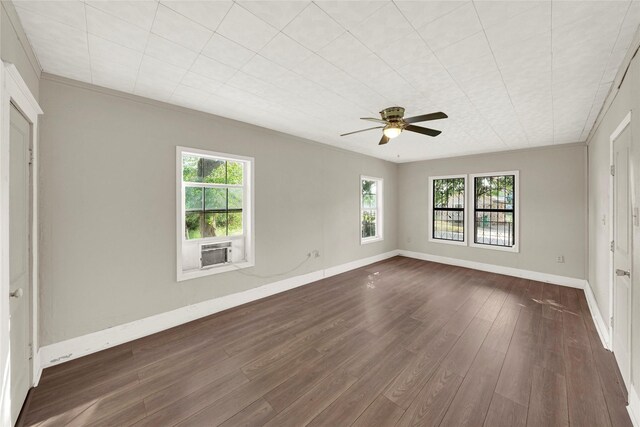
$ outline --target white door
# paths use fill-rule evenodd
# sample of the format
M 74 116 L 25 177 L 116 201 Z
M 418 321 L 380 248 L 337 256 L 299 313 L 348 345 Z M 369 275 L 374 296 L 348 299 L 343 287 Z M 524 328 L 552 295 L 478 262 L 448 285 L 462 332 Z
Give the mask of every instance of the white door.
M 10 181 L 9 193 L 10 209 L 9 213 L 10 239 L 10 341 L 11 381 L 11 409 L 12 423 L 16 421 L 31 384 L 30 366 L 31 326 L 30 322 L 31 314 L 30 294 L 31 276 L 30 226 L 31 222 L 30 161 L 30 125 L 21 113 L 12 105 L 10 115 L 10 163 L 9 167 Z
M 613 262 L 613 330 L 612 349 L 626 384 L 630 385 L 630 332 L 631 300 L 631 270 L 632 252 L 631 223 L 632 217 L 629 178 L 630 149 L 631 143 L 631 126 L 626 126 L 624 130 L 614 139 L 612 148 L 613 152 L 613 237 L 614 241 Z

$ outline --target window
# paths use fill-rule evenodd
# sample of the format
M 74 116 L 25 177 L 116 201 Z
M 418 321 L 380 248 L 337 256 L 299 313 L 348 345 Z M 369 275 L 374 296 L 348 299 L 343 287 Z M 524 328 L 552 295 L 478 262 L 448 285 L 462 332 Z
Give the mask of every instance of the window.
M 360 181 L 361 195 L 361 207 L 360 211 L 361 233 L 361 243 L 366 243 L 383 240 L 383 180 L 380 178 L 375 178 L 362 176 Z
M 249 158 L 178 147 L 177 151 L 179 220 L 178 227 L 179 239 L 178 264 L 178 280 L 210 274 L 246 266 L 253 259 L 252 244 L 252 176 L 253 160 Z M 219 266 L 203 268 L 200 264 L 200 245 L 222 241 L 231 243 L 230 259 Z
M 505 250 L 518 251 L 517 204 L 519 200 L 518 191 L 518 171 L 472 175 L 474 189 L 473 194 L 474 213 L 473 217 L 474 229 L 474 236 L 472 246 L 488 247 Z
M 429 179 L 430 183 L 431 195 L 430 201 L 431 227 L 430 241 L 458 244 L 466 244 L 465 235 L 465 204 L 466 176 L 455 176 L 433 177 Z

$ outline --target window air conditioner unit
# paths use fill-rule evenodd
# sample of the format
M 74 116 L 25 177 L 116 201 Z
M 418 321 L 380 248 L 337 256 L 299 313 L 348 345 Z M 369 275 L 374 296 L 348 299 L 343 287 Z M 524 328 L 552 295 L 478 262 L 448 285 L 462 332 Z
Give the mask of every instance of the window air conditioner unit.
M 201 269 L 223 264 L 227 264 L 232 262 L 232 245 L 230 241 L 227 242 L 211 243 L 201 245 Z

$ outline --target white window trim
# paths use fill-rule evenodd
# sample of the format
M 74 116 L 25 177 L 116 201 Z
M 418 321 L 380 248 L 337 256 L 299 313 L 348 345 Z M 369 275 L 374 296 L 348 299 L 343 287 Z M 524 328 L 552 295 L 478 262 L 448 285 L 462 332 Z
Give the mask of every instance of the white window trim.
M 520 199 L 519 188 L 520 182 L 518 169 L 510 171 L 502 171 L 481 173 L 469 174 L 469 181 L 471 184 L 471 191 L 468 192 L 468 197 L 469 215 L 467 223 L 473 228 L 470 232 L 469 245 L 470 247 L 486 249 L 507 252 L 519 253 L 520 239 L 520 212 L 519 205 Z M 515 245 L 511 247 L 505 247 L 475 243 L 475 231 L 474 227 L 475 209 L 475 178 L 486 176 L 499 176 L 502 175 L 515 175 L 514 197 L 515 196 L 514 212 L 515 230 L 514 228 L 515 238 Z
M 428 213 L 428 219 L 429 223 L 428 230 L 428 242 L 439 243 L 458 246 L 468 246 L 469 236 L 468 228 L 469 230 L 468 200 L 467 196 L 468 192 L 468 178 L 466 174 L 456 174 L 458 175 L 431 176 L 429 177 L 428 200 L 429 198 L 428 204 L 429 208 Z M 463 237 L 464 241 L 461 242 L 457 241 L 433 238 L 433 181 L 440 179 L 450 179 L 453 178 L 464 178 L 465 193 L 464 202 L 465 200 L 464 213 L 464 230 Z
M 255 266 L 255 221 L 254 208 L 255 204 L 254 183 L 254 158 L 180 146 L 176 146 L 176 206 L 177 224 L 176 228 L 177 248 L 177 282 Z M 197 239 L 201 242 L 213 242 L 223 240 L 232 240 L 245 237 L 245 260 L 240 262 L 201 270 L 183 272 L 182 256 L 185 227 L 184 219 L 185 215 L 183 183 L 182 178 L 182 157 L 184 153 L 233 161 L 244 161 L 247 166 L 244 171 L 243 214 L 243 220 L 244 234 L 240 236 L 225 236 Z M 205 184 L 204 187 L 215 187 L 215 184 Z
M 384 239 L 384 182 L 383 178 L 361 175 L 358 183 L 359 187 L 358 193 L 359 195 L 359 203 L 360 207 L 359 212 L 359 220 L 358 218 L 360 241 L 361 245 L 383 241 Z M 365 180 L 377 181 L 376 198 L 377 202 L 376 211 L 376 236 L 364 238 L 362 236 L 362 218 L 363 212 L 362 181 Z

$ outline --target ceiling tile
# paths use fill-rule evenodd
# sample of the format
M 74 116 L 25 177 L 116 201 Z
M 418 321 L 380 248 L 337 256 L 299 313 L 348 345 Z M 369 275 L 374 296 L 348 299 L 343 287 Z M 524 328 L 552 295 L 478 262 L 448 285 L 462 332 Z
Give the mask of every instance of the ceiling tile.
M 196 73 L 189 71 L 184 76 L 181 81 L 181 84 L 197 89 L 201 90 L 210 94 L 213 94 L 223 83 L 214 79 L 210 79 L 206 77 Z
M 476 1 L 474 4 L 482 24 L 485 29 L 489 29 L 497 25 L 502 25 L 517 16 L 522 15 L 526 16 L 531 9 L 538 7 L 545 7 L 551 8 L 551 0 L 540 0 L 528 1 L 524 0 L 516 1 L 504 1 L 494 0 L 492 1 Z
M 175 89 L 171 97 L 171 101 L 179 105 L 191 108 L 197 108 L 203 106 L 211 95 L 206 92 L 183 84 L 179 84 Z
M 140 66 L 139 73 L 139 80 L 149 81 L 157 78 L 157 79 L 173 83 L 178 84 L 186 73 L 188 69 L 184 68 L 178 67 L 145 55 Z
M 223 82 L 229 79 L 236 71 L 236 69 L 209 58 L 203 55 L 200 55 L 193 64 L 190 70 L 191 71 L 209 78 Z
M 238 1 L 238 4 L 248 10 L 261 19 L 279 30 L 283 28 L 288 24 L 301 12 L 305 9 L 310 2 L 306 1 Z
M 145 47 L 148 36 L 148 32 L 127 22 L 92 7 L 86 7 L 86 12 L 87 28 L 89 33 L 121 45 L 128 48 L 143 52 Z
M 462 6 L 469 4 L 469 1 L 457 1 L 453 0 L 445 1 L 427 1 L 401 0 L 395 2 L 397 6 L 410 23 L 416 28 L 420 28 L 437 19 L 454 11 Z
M 200 52 L 205 45 L 213 35 L 212 31 L 165 6 L 160 4 L 157 11 L 155 20 L 152 27 L 152 33 L 161 36 L 193 51 Z
M 361 23 L 350 30 L 354 36 L 374 52 L 401 40 L 414 32 L 413 28 L 393 3 L 389 3 L 377 10 Z M 394 30 L 389 31 L 390 28 Z
M 106 72 L 115 74 L 119 77 L 131 79 L 134 84 L 141 63 L 143 55 L 141 52 L 126 48 L 115 43 L 105 40 L 93 35 L 89 35 L 88 41 L 90 54 L 91 66 L 94 73 L 99 70 Z
M 108 0 L 86 0 L 87 7 L 93 7 L 116 17 L 136 26 L 140 27 L 148 31 L 151 29 L 158 5 L 158 1 L 132 1 L 120 0 L 116 1 Z
M 433 21 L 418 29 L 418 31 L 432 49 L 437 50 L 453 44 L 462 40 L 482 30 L 482 26 L 477 16 L 474 5 L 469 2 L 450 13 L 443 16 Z
M 543 3 L 535 7 L 530 8 L 525 12 L 514 16 L 504 22 L 485 29 L 487 37 L 493 49 L 498 50 L 518 45 L 521 41 L 538 37 L 548 39 L 548 36 L 551 32 L 551 3 Z
M 283 33 L 279 33 L 260 51 L 260 55 L 288 69 L 291 69 L 311 55 L 312 52 L 288 36 Z
M 462 66 L 470 60 L 487 56 L 492 54 L 484 32 L 481 31 L 471 36 L 466 38 L 459 42 L 448 46 L 435 52 L 436 55 L 445 67 L 453 67 Z
M 208 57 L 235 68 L 240 68 L 256 54 L 252 51 L 243 47 L 237 43 L 226 38 L 216 33 L 209 41 L 202 51 L 202 53 Z
M 350 30 L 354 28 L 361 23 L 378 10 L 389 3 L 385 1 L 323 1 L 317 2 L 317 5 L 327 13 L 337 22 L 342 25 L 345 29 Z
M 182 68 L 189 68 L 198 56 L 199 54 L 176 43 L 154 34 L 150 34 L 147 43 L 145 54 L 157 59 Z
M 47 18 L 81 30 L 86 30 L 85 7 L 83 1 L 74 1 L 69 0 L 65 1 L 17 1 L 13 3 L 20 16 L 22 10 L 41 15 Z
M 317 51 L 335 39 L 343 33 L 344 29 L 320 8 L 314 4 L 310 4 L 291 22 L 283 29 L 283 32 L 299 43 L 312 51 Z
M 234 2 L 221 0 L 209 1 L 202 1 L 180 0 L 175 1 L 169 0 L 167 1 L 162 1 L 161 4 L 167 7 L 197 23 L 213 31 L 217 30 L 219 25 L 230 10 Z
M 278 32 L 275 28 L 268 24 L 238 5 L 234 4 L 218 28 L 217 32 L 231 40 L 232 40 L 247 48 L 256 52 L 263 48 Z

